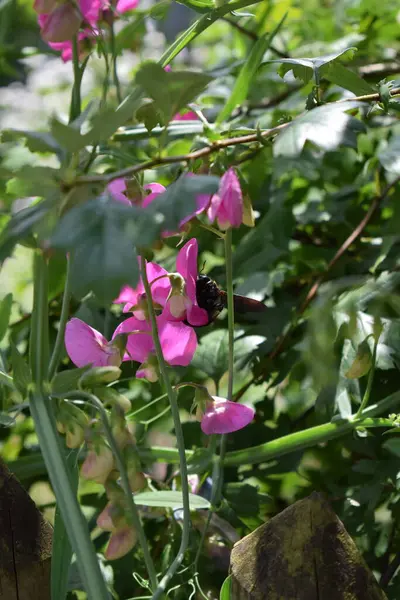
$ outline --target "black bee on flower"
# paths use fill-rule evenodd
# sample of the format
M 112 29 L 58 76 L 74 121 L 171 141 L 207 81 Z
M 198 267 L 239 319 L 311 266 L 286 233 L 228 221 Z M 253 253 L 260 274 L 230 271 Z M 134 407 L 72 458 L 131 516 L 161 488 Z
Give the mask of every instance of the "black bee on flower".
M 196 282 L 196 296 L 198 305 L 207 312 L 209 320 L 207 324 L 211 323 L 227 305 L 227 293 L 219 288 L 216 282 L 206 275 L 199 275 Z M 262 302 L 243 296 L 234 294 L 234 312 L 243 315 L 254 313 L 262 314 L 268 309 Z

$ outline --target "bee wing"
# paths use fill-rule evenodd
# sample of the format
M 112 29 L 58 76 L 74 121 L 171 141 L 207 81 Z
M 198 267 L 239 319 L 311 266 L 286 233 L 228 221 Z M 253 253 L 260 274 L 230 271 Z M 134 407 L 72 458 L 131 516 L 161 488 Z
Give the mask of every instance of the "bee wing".
M 254 299 L 239 295 L 234 294 L 234 307 L 235 311 L 241 314 L 252 313 L 264 313 L 267 309 L 266 305 L 259 301 Z M 220 297 L 226 307 L 227 305 L 227 292 L 220 290 Z

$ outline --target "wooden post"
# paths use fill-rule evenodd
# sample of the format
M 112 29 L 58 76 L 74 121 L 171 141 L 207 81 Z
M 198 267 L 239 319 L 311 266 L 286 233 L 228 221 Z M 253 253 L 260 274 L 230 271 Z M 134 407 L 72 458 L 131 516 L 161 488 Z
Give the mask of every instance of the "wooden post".
M 32 500 L 16 478 L 0 459 L 0 600 L 50 600 L 50 573 L 52 538 L 52 526 L 46 522 Z
M 343 525 L 322 495 L 314 493 L 309 497 L 297 502 L 235 544 L 231 554 L 231 572 L 232 576 L 231 593 L 231 600 L 386 600 L 385 596 Z

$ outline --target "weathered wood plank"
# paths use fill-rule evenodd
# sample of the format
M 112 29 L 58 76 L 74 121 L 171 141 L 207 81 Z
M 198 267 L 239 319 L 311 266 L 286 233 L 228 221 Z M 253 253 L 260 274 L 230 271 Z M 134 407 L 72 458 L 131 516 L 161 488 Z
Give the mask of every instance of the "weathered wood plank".
M 8 469 L 0 459 L 0 600 L 50 600 L 50 573 L 52 538 L 52 527 L 44 519 L 29 496 L 13 474 Z
M 232 588 L 232 600 L 385 600 L 385 596 L 343 525 L 322 495 L 314 493 L 307 498 L 297 502 L 244 538 L 235 544 L 231 556 Z

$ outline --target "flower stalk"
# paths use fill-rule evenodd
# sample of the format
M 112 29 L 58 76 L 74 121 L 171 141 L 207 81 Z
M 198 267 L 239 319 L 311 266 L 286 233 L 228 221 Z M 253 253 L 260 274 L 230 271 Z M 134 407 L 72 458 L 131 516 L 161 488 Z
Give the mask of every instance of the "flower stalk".
M 159 584 L 157 589 L 153 595 L 153 600 L 157 600 L 163 596 L 169 582 L 176 572 L 183 560 L 189 542 L 190 520 L 189 489 L 184 437 L 180 419 L 179 410 L 176 393 L 172 386 L 168 375 L 167 368 L 158 334 L 156 316 L 151 294 L 151 290 L 146 271 L 146 260 L 142 256 L 141 265 L 141 274 L 148 303 L 148 310 L 150 319 L 155 350 L 162 379 L 164 383 L 170 404 L 177 442 L 179 458 L 183 503 L 183 524 L 181 542 L 180 547 L 176 556 Z

